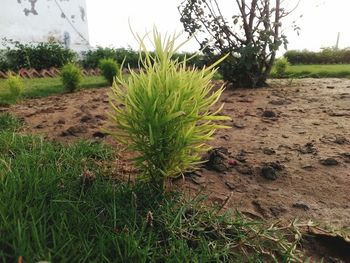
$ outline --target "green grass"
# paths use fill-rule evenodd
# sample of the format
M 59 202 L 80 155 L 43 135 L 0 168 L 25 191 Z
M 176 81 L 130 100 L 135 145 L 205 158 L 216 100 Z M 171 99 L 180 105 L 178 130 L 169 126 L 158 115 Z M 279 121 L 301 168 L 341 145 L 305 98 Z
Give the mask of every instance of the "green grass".
M 11 131 L 13 132 L 20 128 L 22 125 L 22 121 L 14 117 L 8 113 L 4 113 L 0 115 L 0 132 Z
M 45 97 L 50 95 L 62 93 L 67 92 L 64 88 L 59 77 L 55 78 L 45 78 L 23 79 L 25 87 L 23 94 L 23 98 L 30 98 Z M 94 88 L 99 87 L 104 87 L 108 86 L 108 82 L 101 76 L 91 76 L 87 77 L 83 77 L 81 88 L 82 89 Z M 7 98 L 4 91 L 0 88 L 0 103 L 11 104 L 14 102 Z M 0 87 L 5 87 L 4 86 L 6 80 L 0 78 Z
M 332 65 L 293 65 L 288 67 L 285 78 L 349 78 L 350 76 L 350 64 L 336 64 Z M 271 77 L 276 77 L 276 76 L 275 72 L 271 72 Z
M 68 145 L 64 145 L 45 141 L 38 137 L 27 136 L 14 133 L 19 127 L 20 122 L 7 114 L 0 116 L 0 220 L 0 262 L 17 262 L 19 257 L 23 257 L 23 262 L 37 262 L 43 260 L 54 262 L 274 262 L 287 262 L 297 256 L 295 248 L 296 243 L 287 241 L 287 239 L 294 240 L 295 232 L 282 232 L 276 227 L 269 228 L 264 223 L 248 220 L 238 213 L 233 215 L 218 215 L 218 209 L 203 208 L 201 198 L 185 201 L 179 193 L 168 193 L 163 196 L 153 194 L 151 188 L 146 185 L 138 184 L 132 185 L 112 179 L 110 167 L 114 158 L 113 150 L 101 144 L 83 141 Z

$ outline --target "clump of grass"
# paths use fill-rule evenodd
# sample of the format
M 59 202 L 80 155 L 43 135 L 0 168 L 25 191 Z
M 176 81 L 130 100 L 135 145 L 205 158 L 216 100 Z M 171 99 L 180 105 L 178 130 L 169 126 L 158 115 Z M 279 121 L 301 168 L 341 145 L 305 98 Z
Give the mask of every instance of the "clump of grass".
M 119 71 L 120 70 L 120 66 L 114 60 L 110 58 L 108 58 L 100 60 L 99 65 L 99 67 L 102 72 L 102 74 L 109 83 L 111 86 L 113 83 L 114 79 Z
M 17 118 L 13 117 L 11 114 L 7 113 L 2 113 L 4 114 L 0 114 L 0 132 L 11 131 L 15 131 L 22 126 L 22 121 Z
M 218 115 L 223 105 L 213 108 L 223 91 L 223 87 L 212 92 L 213 85 L 211 81 L 216 72 L 215 67 L 221 60 L 207 68 L 199 69 L 188 69 L 186 57 L 182 60 L 172 60 L 173 55 L 181 46 L 176 46 L 177 35 L 164 38 L 154 29 L 153 36 L 154 53 L 148 52 L 142 39 L 138 37 L 141 48 L 140 63 L 144 69 L 138 73 L 131 71 L 131 75 L 126 79 L 118 78 L 118 82 L 113 85 L 111 97 L 112 113 L 111 115 L 117 127 L 114 136 L 117 140 L 127 145 L 129 149 L 137 153 L 138 157 L 134 159 L 137 167 L 144 172 L 143 176 L 157 189 L 162 190 L 164 178 L 175 176 L 187 169 L 193 169 L 200 159 L 200 153 L 209 149 L 204 143 L 211 139 L 217 128 L 225 128 L 216 121 L 229 120 L 229 117 Z
M 72 63 L 67 63 L 61 70 L 61 80 L 64 87 L 64 88 L 70 92 L 74 92 L 75 91 L 80 87 L 82 80 L 82 76 L 80 68 L 75 65 Z
M 84 176 L 84 172 L 89 171 L 99 177 L 103 171 L 99 170 L 99 161 L 111 157 L 111 151 L 100 146 L 101 145 L 82 142 L 69 146 L 61 145 L 45 142 L 39 138 L 28 136 L 20 136 L 5 132 L 0 134 L 0 197 L 2 201 L 0 207 L 0 262 L 15 262 L 21 255 L 25 261 L 36 262 L 44 260 L 80 262 L 85 258 L 95 258 L 91 253 L 91 248 L 97 244 L 99 239 L 103 239 L 107 231 L 102 229 L 107 227 L 99 215 L 106 209 L 111 213 L 110 200 L 113 192 L 100 178 L 89 190 L 88 185 L 82 183 L 80 175 Z M 105 244 L 101 249 L 99 257 L 102 262 Z M 108 253 L 114 253 L 111 245 Z M 109 236 L 114 235 L 110 228 Z

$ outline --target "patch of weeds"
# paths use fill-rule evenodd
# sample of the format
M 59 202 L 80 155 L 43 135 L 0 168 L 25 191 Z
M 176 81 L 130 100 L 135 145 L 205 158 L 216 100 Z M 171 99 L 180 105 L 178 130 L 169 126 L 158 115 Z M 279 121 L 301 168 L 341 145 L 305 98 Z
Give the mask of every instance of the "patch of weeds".
M 14 131 L 18 129 L 22 126 L 22 121 L 17 118 L 13 117 L 11 114 L 7 113 L 2 113 L 4 114 L 0 114 L 0 132 L 9 131 Z

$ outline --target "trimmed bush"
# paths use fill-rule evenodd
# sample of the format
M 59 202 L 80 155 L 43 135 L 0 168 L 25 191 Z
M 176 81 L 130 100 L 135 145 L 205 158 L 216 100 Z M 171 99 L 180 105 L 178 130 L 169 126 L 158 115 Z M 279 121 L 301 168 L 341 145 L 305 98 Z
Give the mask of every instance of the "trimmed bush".
M 112 59 L 102 59 L 99 64 L 99 67 L 102 72 L 102 74 L 109 83 L 111 86 L 113 83 L 113 81 L 115 77 L 119 71 L 120 70 L 120 66 Z
M 111 115 L 118 129 L 112 133 L 117 140 L 125 144 L 129 149 L 139 154 L 134 160 L 136 165 L 143 173 L 143 178 L 147 179 L 154 187 L 156 191 L 162 191 L 165 178 L 176 176 L 189 169 L 193 169 L 199 161 L 201 152 L 209 150 L 204 142 L 211 139 L 217 128 L 227 127 L 215 123 L 220 120 L 229 120 L 229 117 L 217 115 L 223 107 L 213 108 L 223 91 L 222 87 L 213 92 L 211 80 L 216 71 L 215 67 L 221 60 L 215 63 L 210 67 L 199 70 L 187 68 L 187 60 L 173 60 L 172 58 L 177 49 L 175 45 L 177 36 L 169 37 L 164 40 L 156 30 L 153 35 L 154 54 L 150 55 L 140 37 L 139 39 L 141 48 L 145 55 L 140 61 L 144 70 L 139 73 L 132 71 L 129 77 L 124 79 L 121 76 L 117 78 L 118 83 L 113 83 L 111 98 L 112 111 Z
M 278 59 L 275 61 L 273 71 L 275 71 L 277 77 L 284 77 L 289 66 L 290 65 L 287 59 L 288 58 L 283 57 L 283 58 Z
M 72 63 L 68 63 L 68 64 L 64 66 L 61 70 L 61 80 L 64 87 L 64 88 L 70 92 L 73 92 L 79 88 L 82 80 L 82 76 L 80 68 L 76 66 L 76 65 Z
M 12 103 L 13 102 L 17 102 L 22 96 L 24 89 L 24 84 L 22 79 L 20 76 L 9 73 L 8 76 L 7 81 L 6 79 L 5 84 L 2 88 L 2 92 L 1 93 L 4 100 Z

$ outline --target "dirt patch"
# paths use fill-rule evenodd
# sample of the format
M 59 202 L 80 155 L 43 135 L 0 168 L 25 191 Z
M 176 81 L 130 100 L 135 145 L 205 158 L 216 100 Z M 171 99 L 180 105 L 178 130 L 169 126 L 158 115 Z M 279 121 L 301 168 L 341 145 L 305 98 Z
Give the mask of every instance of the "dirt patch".
M 350 220 L 350 104 L 350 80 L 328 79 L 317 80 L 313 79 L 292 81 L 272 81 L 270 88 L 250 90 L 226 90 L 221 99 L 225 104 L 223 113 L 231 117 L 232 121 L 225 122 L 231 129 L 219 131 L 211 145 L 220 150 L 211 153 L 211 163 L 197 172 L 187 176 L 185 181 L 180 180 L 176 183 L 182 186 L 188 194 L 193 194 L 202 188 L 214 202 L 227 202 L 227 196 L 231 196 L 225 207 L 238 209 L 250 215 L 271 220 L 290 220 L 294 218 L 311 219 L 337 226 L 350 226 Z M 71 94 L 60 95 L 47 98 L 26 100 L 8 109 L 13 114 L 24 119 L 27 125 L 26 132 L 41 134 L 48 139 L 67 142 L 83 138 L 113 142 L 107 132 L 114 127 L 108 120 L 108 88 L 102 89 L 86 90 Z M 330 90 L 327 86 L 335 87 Z
M 25 132 L 29 132 L 43 135 L 45 139 L 66 142 L 83 138 L 86 139 L 99 139 L 103 138 L 112 144 L 107 131 L 113 129 L 113 125 L 109 124 L 108 117 L 109 104 L 108 95 L 108 88 L 101 88 L 103 89 L 85 90 L 71 94 L 67 94 L 52 96 L 42 99 L 34 99 L 26 100 L 21 103 L 10 108 L 9 111 L 15 115 L 25 120 L 26 126 Z
M 302 244 L 303 251 L 307 251 L 307 253 L 313 261 L 311 262 L 338 263 L 343 263 L 350 262 L 350 243 L 345 241 L 342 237 L 335 237 L 327 235 L 305 235 Z

